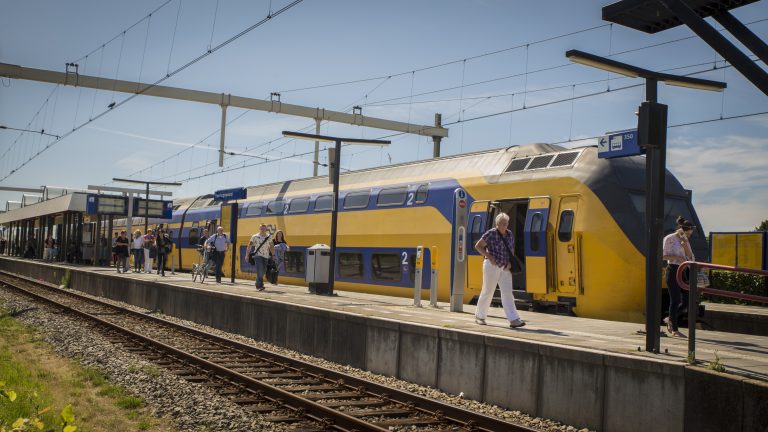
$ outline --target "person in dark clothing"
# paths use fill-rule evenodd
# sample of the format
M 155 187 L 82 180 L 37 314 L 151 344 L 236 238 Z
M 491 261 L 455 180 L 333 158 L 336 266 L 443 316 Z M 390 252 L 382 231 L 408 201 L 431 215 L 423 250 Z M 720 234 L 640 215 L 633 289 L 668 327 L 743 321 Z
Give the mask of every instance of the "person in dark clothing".
M 165 276 L 164 272 L 166 263 L 167 257 L 170 252 L 172 248 L 172 242 L 170 238 L 166 232 L 162 229 L 158 229 L 156 238 L 157 258 L 157 274 L 160 274 L 161 276 Z

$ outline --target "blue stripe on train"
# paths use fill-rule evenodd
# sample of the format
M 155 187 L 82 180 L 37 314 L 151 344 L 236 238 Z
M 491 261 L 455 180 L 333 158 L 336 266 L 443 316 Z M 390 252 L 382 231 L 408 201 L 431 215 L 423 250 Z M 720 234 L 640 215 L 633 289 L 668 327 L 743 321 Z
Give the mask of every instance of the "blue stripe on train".
M 364 284 L 410 288 L 414 288 L 414 282 L 411 275 L 415 267 L 415 258 L 416 248 L 362 248 L 338 247 L 335 270 L 336 276 L 335 280 L 341 282 L 360 283 Z M 382 279 L 373 277 L 374 269 L 373 254 L 389 254 L 391 259 L 396 257 L 400 272 L 399 280 Z M 339 256 L 346 253 L 362 254 L 362 278 L 340 276 L 339 265 Z M 422 273 L 422 288 L 429 289 L 431 268 L 428 249 L 424 258 L 424 267 Z M 247 246 L 240 245 L 239 249 L 240 271 L 247 273 L 255 273 L 255 267 L 245 261 L 245 253 Z M 304 257 L 304 267 L 306 270 L 307 256 L 307 246 L 292 246 L 290 252 L 301 252 Z M 306 274 L 287 271 L 281 275 L 291 277 L 304 278 Z

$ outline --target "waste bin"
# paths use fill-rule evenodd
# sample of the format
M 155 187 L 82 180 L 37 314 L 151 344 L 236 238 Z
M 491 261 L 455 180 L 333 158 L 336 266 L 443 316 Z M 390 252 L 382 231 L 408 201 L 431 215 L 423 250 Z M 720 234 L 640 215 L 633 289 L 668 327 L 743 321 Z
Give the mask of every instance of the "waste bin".
M 329 284 L 330 246 L 323 244 L 315 244 L 307 249 L 306 266 L 306 274 L 305 279 L 308 284 L 310 293 L 325 295 L 331 295 Z

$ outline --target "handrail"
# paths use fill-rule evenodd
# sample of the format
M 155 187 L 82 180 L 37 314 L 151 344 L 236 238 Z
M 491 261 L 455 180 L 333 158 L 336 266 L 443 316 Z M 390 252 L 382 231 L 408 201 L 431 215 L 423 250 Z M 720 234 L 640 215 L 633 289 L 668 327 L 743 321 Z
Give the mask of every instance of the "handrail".
M 678 269 L 675 276 L 678 284 L 681 288 L 690 291 L 688 306 L 688 329 L 689 333 L 688 342 L 688 347 L 689 361 L 695 362 L 695 341 L 696 323 L 698 308 L 698 298 L 699 292 L 720 296 L 734 298 L 768 304 L 768 297 L 739 293 L 723 290 L 708 288 L 697 288 L 699 267 L 768 276 L 768 271 L 750 269 L 692 261 L 686 261 L 679 265 Z M 688 278 L 691 283 L 690 287 L 683 280 L 683 273 L 686 267 L 691 267 L 690 273 L 693 274 Z
M 728 266 L 694 261 L 686 261 L 680 265 L 677 271 L 676 278 L 679 285 L 682 289 L 690 290 L 688 284 L 684 282 L 682 277 L 684 269 L 694 264 L 698 267 L 737 272 L 768 276 L 768 271 Z M 738 293 L 730 291 L 710 288 L 700 288 L 697 290 L 701 293 L 733 298 L 761 303 L 768 304 L 768 297 L 749 294 Z

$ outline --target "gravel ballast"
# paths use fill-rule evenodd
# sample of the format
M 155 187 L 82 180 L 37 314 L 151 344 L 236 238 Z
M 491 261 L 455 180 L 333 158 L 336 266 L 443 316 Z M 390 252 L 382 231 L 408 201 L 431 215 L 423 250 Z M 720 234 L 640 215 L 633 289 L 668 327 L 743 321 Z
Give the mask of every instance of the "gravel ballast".
M 38 329 L 58 353 L 66 357 L 78 359 L 82 365 L 99 369 L 115 384 L 122 386 L 130 393 L 143 398 L 154 416 L 171 418 L 180 431 L 220 430 L 235 431 L 265 430 L 270 431 L 291 430 L 284 426 L 263 422 L 258 415 L 244 410 L 235 404 L 202 386 L 190 383 L 146 361 L 110 342 L 81 321 L 43 305 L 20 315 L 19 320 Z M 581 429 L 475 401 L 390 377 L 382 376 L 293 351 L 169 316 L 157 315 L 164 319 L 233 340 L 357 377 L 369 381 L 428 397 L 470 410 L 543 431 L 588 432 L 588 429 Z M 9 311 L 30 308 L 31 300 L 5 289 L 0 289 L 0 297 Z M 122 303 L 99 298 L 104 301 L 144 313 L 149 311 Z

